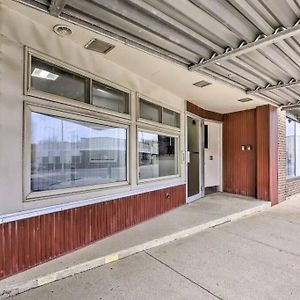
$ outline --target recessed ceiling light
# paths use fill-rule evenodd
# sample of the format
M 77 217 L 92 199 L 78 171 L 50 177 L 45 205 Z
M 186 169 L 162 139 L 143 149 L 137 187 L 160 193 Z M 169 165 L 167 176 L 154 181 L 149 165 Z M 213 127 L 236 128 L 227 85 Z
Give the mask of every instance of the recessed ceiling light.
M 37 68 L 35 68 L 32 73 L 32 77 L 42 78 L 43 79 L 55 81 L 59 76 L 59 75 L 49 72 L 48 71 Z
M 243 103 L 246 102 L 253 101 L 253 99 L 251 98 L 243 98 L 236 100 Z
M 72 31 L 68 26 L 64 25 L 56 25 L 53 27 L 53 31 L 58 35 L 63 37 L 68 36 L 72 34 Z
M 85 48 L 93 51 L 100 52 L 98 53 L 106 54 L 112 50 L 115 46 L 113 45 L 98 39 L 94 38 L 85 45 Z
M 200 80 L 202 81 L 199 81 L 193 84 L 193 85 L 201 88 L 211 85 L 213 83 L 208 82 L 204 80 Z

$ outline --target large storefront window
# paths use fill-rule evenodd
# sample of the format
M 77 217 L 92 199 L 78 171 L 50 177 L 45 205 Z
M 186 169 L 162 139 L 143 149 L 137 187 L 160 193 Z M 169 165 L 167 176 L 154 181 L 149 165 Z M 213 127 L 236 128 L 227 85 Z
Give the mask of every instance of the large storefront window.
M 127 129 L 123 128 L 113 127 L 87 122 L 53 116 L 32 112 L 31 115 L 31 192 L 61 189 L 65 188 L 104 184 L 127 181 Z
M 286 171 L 287 177 L 291 177 L 300 176 L 300 123 L 289 118 L 287 118 L 286 121 Z
M 180 112 L 160 105 L 165 101 L 139 98 L 138 94 L 131 90 L 51 58 L 45 56 L 32 50 L 28 50 L 28 62 L 25 80 L 26 94 L 31 100 L 25 100 L 24 137 L 24 200 L 28 201 L 58 197 L 68 194 L 72 197 L 76 198 L 87 192 L 97 192 L 101 196 L 110 188 L 121 188 L 127 191 L 132 189 L 132 181 L 142 185 L 147 181 L 156 181 L 172 179 L 180 177 L 180 165 L 179 150 L 181 132 L 180 125 Z M 132 99 L 140 101 L 137 106 L 132 104 Z M 132 109 L 136 110 L 132 116 Z M 134 165 L 137 170 L 132 170 Z
M 178 174 L 178 152 L 177 150 L 178 138 L 149 132 L 139 131 L 138 136 L 139 160 L 139 180 L 154 178 L 176 175 Z

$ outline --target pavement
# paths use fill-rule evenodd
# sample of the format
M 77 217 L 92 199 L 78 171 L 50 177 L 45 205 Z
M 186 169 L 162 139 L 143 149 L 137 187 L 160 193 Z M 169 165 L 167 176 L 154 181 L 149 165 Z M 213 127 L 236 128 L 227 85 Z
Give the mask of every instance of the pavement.
M 11 299 L 21 300 L 28 299 L 150 299 L 300 299 L 300 196 L 296 196 L 274 207 L 265 209 L 253 214 L 253 208 L 261 206 L 261 202 L 250 199 L 236 198 L 230 195 L 216 194 L 127 230 L 119 233 L 119 237 L 128 238 L 132 229 L 136 235 L 138 227 L 147 236 L 145 229 L 155 228 L 157 232 L 160 224 L 168 225 L 168 214 L 172 217 L 187 216 L 181 219 L 177 218 L 175 222 L 181 229 L 193 224 L 193 228 L 197 227 L 194 223 L 199 213 L 198 225 L 202 215 L 214 215 L 214 210 L 223 206 L 224 215 L 228 217 L 252 208 L 252 212 L 241 217 L 209 227 L 168 242 L 142 250 L 136 253 L 118 260 L 60 280 L 46 284 L 13 297 Z M 114 236 L 105 240 L 111 242 Z

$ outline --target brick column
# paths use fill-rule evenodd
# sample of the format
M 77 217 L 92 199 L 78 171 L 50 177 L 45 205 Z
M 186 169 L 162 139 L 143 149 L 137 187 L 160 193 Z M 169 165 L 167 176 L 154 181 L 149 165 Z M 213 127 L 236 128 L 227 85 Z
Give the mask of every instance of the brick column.
M 285 200 L 286 198 L 286 112 L 279 109 L 277 113 L 278 117 L 278 201 L 280 202 Z

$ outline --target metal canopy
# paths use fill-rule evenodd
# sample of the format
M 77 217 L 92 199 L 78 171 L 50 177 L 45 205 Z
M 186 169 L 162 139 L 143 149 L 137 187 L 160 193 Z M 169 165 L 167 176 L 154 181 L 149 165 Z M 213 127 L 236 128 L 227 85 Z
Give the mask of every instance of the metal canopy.
M 250 94 L 257 94 L 279 105 L 296 104 L 300 99 L 300 0 L 165 0 L 48 0 L 24 0 L 20 2 L 36 7 L 66 20 L 81 24 L 135 47 L 154 54 L 184 66 L 191 71 L 196 71 L 222 80 L 246 91 Z

